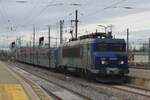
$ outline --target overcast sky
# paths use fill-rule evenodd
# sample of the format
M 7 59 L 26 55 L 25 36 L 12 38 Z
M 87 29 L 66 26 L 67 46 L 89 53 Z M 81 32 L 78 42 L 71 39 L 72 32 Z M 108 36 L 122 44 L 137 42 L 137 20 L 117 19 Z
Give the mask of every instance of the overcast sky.
M 77 8 L 79 12 L 79 33 L 86 34 L 88 33 L 86 32 L 94 32 L 97 27 L 100 31 L 100 28 L 96 26 L 100 24 L 103 25 L 107 25 L 105 26 L 112 24 L 113 26 L 113 31 L 117 38 L 118 37 L 125 38 L 126 33 L 125 33 L 127 28 L 131 29 L 130 30 L 130 36 L 131 40 L 142 41 L 146 41 L 146 39 L 150 38 L 150 0 L 0 0 L 0 29 L 1 41 L 3 41 L 7 39 L 4 37 L 8 36 L 9 40 L 11 41 L 17 37 L 15 36 L 24 36 L 27 40 L 28 38 L 29 40 L 32 33 L 32 29 L 34 25 L 36 28 L 36 34 L 40 36 L 44 34 L 44 30 L 47 31 L 47 25 L 51 25 L 53 36 L 59 36 L 58 31 L 58 24 L 59 20 L 63 19 L 65 22 L 65 27 L 64 31 L 68 33 L 70 26 L 70 20 L 75 18 L 74 17 L 75 11 Z M 64 37 L 68 36 L 68 34 L 64 34 Z

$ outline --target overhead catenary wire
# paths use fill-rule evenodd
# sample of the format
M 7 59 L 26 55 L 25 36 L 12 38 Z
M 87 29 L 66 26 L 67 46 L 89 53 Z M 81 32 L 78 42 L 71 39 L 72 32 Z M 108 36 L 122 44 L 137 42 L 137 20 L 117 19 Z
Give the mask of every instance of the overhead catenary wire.
M 40 0 L 37 0 L 32 8 L 32 9 L 25 15 L 29 15 L 28 17 L 26 16 L 25 17 L 24 19 L 29 18 L 29 21 L 25 22 L 23 25 L 29 22 L 32 18 L 34 14 L 34 11 L 38 5 Z M 25 21 L 26 21 L 26 20 L 25 19 Z
M 112 8 L 113 7 L 117 6 L 117 5 L 122 3 L 128 0 L 121 0 L 108 6 L 103 8 L 104 9 Z
M 36 20 L 39 16 L 43 14 L 43 12 L 49 7 L 50 7 L 50 5 L 53 6 L 53 4 L 52 3 L 54 2 L 54 0 L 51 1 L 51 3 L 48 4 L 43 8 L 40 10 L 41 11 L 35 14 L 35 16 L 31 16 L 34 15 L 34 12 L 33 11 L 35 10 L 33 9 L 33 11 L 30 11 L 33 12 L 33 14 L 31 15 L 30 17 L 31 18 L 30 21 L 27 21 L 27 23 L 24 25 L 29 26 L 29 24 L 31 24 L 32 23 L 33 24 L 34 21 Z M 127 0 L 121 0 L 108 6 L 103 8 L 104 9 L 104 8 L 107 8 L 112 6 L 117 5 Z M 54 6 L 57 6 L 59 4 L 59 5 L 62 5 L 62 3 L 54 3 Z M 90 15 L 88 16 L 86 15 L 86 18 L 94 15 Z M 64 18 L 64 16 L 62 16 L 60 18 Z M 36 4 L 35 6 L 37 6 Z M 84 8 L 84 7 L 81 7 Z M 34 8 L 34 7 L 33 7 Z M 35 7 L 36 8 L 36 7 Z M 93 12 L 92 13 L 93 13 Z M 67 15 L 68 16 L 68 15 Z M 27 17 L 28 18 L 28 17 Z M 58 19 L 58 18 L 57 18 Z M 66 22 L 66 21 L 65 22 Z
M 31 20 L 26 23 L 20 26 L 25 26 L 29 24 L 34 22 L 38 17 L 42 15 L 47 8 L 54 6 L 54 7 L 57 6 L 62 6 L 66 4 L 62 3 L 52 3 L 55 1 L 53 0 L 50 2 L 41 9 L 37 15 L 36 13 L 36 17 L 35 15 Z M 81 4 L 77 3 L 73 3 L 68 5 L 72 6 L 81 6 Z M 61 20 L 59 19 L 64 17 L 65 16 L 60 16 L 62 17 L 60 17 L 55 19 Z M 68 16 L 68 15 L 67 14 L 67 16 Z
M 120 1 L 119 1 L 108 6 L 103 8 L 103 12 L 106 8 L 116 5 L 117 5 L 121 3 L 126 1 L 127 0 L 122 0 Z M 86 19 L 88 17 L 90 17 L 86 15 Z M 64 16 L 63 16 L 59 18 L 64 18 Z M 71 14 L 73 13 L 69 13 L 69 15 Z M 97 11 L 96 12 L 97 14 Z M 57 17 L 57 19 L 58 19 L 58 18 Z
M 3 14 L 7 21 L 6 20 L 7 24 L 7 30 L 11 31 L 15 31 L 16 29 L 15 24 L 16 26 L 16 23 L 12 17 L 7 14 L 7 12 L 6 7 L 8 6 L 4 6 L 3 0 L 1 0 L 1 9 L 3 13 Z
M 103 10 L 107 9 L 108 8 L 119 4 L 127 0 L 122 0 L 120 1 L 119 1 L 115 3 L 103 8 Z
M 128 1 L 126 0 L 120 0 L 120 1 L 113 3 L 112 4 L 102 8 L 103 9 L 99 9 L 91 13 L 84 15 L 85 17 L 86 15 L 86 19 L 90 17 L 95 16 L 96 13 L 101 13 L 108 9 L 114 8 L 113 7 L 118 5 L 122 3 Z
M 6 13 L 7 12 L 3 12 L 5 11 L 4 8 L 2 1 L 2 0 L 0 2 L 1 2 L 0 5 L 1 5 L 0 8 L 0 13 L 3 20 L 6 26 L 5 27 L 8 31 L 10 24 L 9 26 L 10 22 L 9 24 L 10 21 Z
M 25 26 L 35 21 L 36 19 L 37 18 L 50 6 L 48 5 L 54 2 L 54 0 L 50 0 L 52 1 L 50 2 L 43 7 L 35 16 L 31 17 L 29 21 L 28 21 L 24 24 L 21 26 Z M 37 6 L 33 7 L 35 8 Z M 34 10 L 35 10 L 36 9 L 34 9 Z
M 0 15 L 1 15 L 1 17 L 6 25 L 8 24 L 8 20 L 6 19 L 6 17 L 4 17 L 4 15 L 0 7 Z M 1 7 L 1 6 L 0 6 Z

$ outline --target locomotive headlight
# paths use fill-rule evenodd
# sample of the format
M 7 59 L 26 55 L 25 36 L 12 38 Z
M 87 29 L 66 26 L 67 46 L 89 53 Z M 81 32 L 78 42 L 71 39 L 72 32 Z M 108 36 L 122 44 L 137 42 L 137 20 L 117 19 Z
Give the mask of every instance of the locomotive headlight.
M 120 64 L 124 64 L 124 61 L 121 61 Z
M 105 61 L 101 61 L 101 64 L 107 64 L 107 62 Z
M 101 64 L 104 64 L 102 65 L 107 64 L 106 58 L 101 58 L 100 61 L 101 59 Z

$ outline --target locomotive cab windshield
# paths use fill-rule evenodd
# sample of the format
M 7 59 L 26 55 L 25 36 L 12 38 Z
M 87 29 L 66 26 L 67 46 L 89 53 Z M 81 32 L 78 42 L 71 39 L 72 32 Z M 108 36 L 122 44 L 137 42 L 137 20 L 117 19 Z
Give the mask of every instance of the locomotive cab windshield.
M 95 39 L 93 45 L 93 51 L 92 55 L 93 55 L 92 57 L 94 65 L 95 65 L 95 69 L 99 70 L 99 73 L 101 73 L 101 70 L 103 74 L 107 75 L 111 75 L 124 74 L 129 72 L 128 69 L 128 64 L 127 59 L 128 59 L 126 51 L 126 44 L 124 39 L 119 39 L 106 38 L 102 39 Z
M 126 44 L 105 44 L 97 43 L 96 46 L 96 51 L 106 51 L 119 52 L 125 52 L 126 50 Z

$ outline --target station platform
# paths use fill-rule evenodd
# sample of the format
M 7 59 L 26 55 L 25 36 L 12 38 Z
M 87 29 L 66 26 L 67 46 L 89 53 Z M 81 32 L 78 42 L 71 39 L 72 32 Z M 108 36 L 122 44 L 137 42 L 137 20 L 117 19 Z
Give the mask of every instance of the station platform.
M 148 69 L 141 69 L 131 68 L 129 69 L 130 71 L 129 75 L 128 73 L 129 76 L 141 78 L 146 79 L 150 79 L 150 70 Z
M 30 84 L 26 82 L 23 78 L 10 69 L 11 68 L 8 68 L 12 66 L 7 67 L 9 66 L 3 62 L 0 61 L 0 100 L 50 100 L 50 99 L 49 95 L 40 88 L 41 89 L 37 89 L 39 90 L 37 91 L 41 93 L 38 93 L 35 91 L 34 90 Z M 43 97 L 39 96 L 39 94 L 42 94 Z M 37 87 L 39 87 L 38 85 Z
M 129 78 L 130 83 L 136 84 L 139 85 L 150 88 L 150 69 L 143 69 L 129 68 L 129 72 L 130 71 L 128 75 L 127 75 Z

